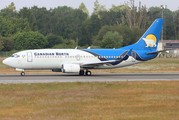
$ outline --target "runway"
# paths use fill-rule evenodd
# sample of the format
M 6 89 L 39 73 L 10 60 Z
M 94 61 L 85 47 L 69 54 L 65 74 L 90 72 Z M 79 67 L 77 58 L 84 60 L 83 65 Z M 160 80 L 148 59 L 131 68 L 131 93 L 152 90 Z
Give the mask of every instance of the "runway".
M 37 74 L 31 74 L 23 76 L 17 75 L 0 75 L 0 83 L 6 84 L 9 83 L 41 83 L 60 82 L 90 82 L 95 81 L 99 82 L 112 81 L 166 81 L 175 80 L 179 80 L 179 73 L 110 73 L 108 74 L 94 74 L 91 76 L 80 76 L 76 74 L 41 74 L 35 75 Z

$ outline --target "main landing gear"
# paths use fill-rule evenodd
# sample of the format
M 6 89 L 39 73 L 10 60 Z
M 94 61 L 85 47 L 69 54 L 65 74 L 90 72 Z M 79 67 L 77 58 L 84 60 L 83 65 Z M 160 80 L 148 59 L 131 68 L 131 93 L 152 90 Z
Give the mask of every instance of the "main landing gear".
M 25 72 L 21 72 L 21 76 L 25 76 Z
M 82 75 L 91 76 L 91 71 L 86 70 L 86 72 L 83 71 L 85 70 L 80 70 L 79 75 L 82 76 Z

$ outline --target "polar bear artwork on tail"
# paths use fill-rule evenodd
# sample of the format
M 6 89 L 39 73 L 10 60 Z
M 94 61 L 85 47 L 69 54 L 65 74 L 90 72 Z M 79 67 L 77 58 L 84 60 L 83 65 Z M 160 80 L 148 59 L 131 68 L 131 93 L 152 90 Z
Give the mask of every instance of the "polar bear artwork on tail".
M 150 39 L 143 38 L 143 39 L 145 42 L 147 46 L 145 47 L 156 47 L 156 45 L 155 41 L 156 40 Z

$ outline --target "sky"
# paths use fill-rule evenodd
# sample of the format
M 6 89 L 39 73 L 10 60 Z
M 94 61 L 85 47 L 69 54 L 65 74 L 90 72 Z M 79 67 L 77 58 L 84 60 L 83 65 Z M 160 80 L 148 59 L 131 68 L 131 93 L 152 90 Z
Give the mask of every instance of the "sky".
M 39 7 L 46 7 L 47 9 L 54 8 L 60 6 L 69 6 L 73 8 L 78 8 L 81 3 L 83 2 L 86 6 L 90 13 L 94 12 L 93 11 L 94 6 L 94 2 L 97 0 L 1 0 L 0 5 L 0 9 L 2 9 L 6 6 L 7 6 L 12 2 L 14 2 L 16 7 L 16 11 L 17 9 L 18 11 L 24 7 L 31 7 L 35 5 Z M 135 0 L 135 5 L 137 6 L 139 5 L 139 1 L 141 1 L 142 6 L 143 5 L 146 5 L 147 8 L 154 6 L 160 7 L 162 5 L 167 5 L 167 8 L 171 10 L 171 11 L 175 11 L 179 9 L 179 2 L 178 0 Z M 112 4 L 116 5 L 123 5 L 126 1 L 130 1 L 128 0 L 98 0 L 100 5 L 105 5 L 107 9 L 111 8 Z

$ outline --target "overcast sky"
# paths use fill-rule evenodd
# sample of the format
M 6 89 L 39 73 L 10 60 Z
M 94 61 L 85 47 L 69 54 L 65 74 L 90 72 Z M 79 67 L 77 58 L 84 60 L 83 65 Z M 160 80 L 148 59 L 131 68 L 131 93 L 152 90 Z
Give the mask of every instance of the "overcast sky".
M 65 6 L 63 5 L 69 6 L 73 8 L 78 8 L 81 3 L 83 2 L 86 6 L 90 13 L 94 12 L 93 11 L 94 3 L 96 0 L 1 0 L 0 5 L 0 9 L 2 9 L 6 6 L 7 6 L 12 2 L 14 2 L 17 10 L 19 10 L 23 8 L 24 7 L 31 7 L 35 5 L 39 7 L 46 7 L 47 9 L 54 8 L 58 6 Z M 146 5 L 147 9 L 148 8 L 152 6 L 157 6 L 159 7 L 161 5 L 167 5 L 168 9 L 172 10 L 170 11 L 174 11 L 178 10 L 179 4 L 179 0 L 139 0 L 135 0 L 135 5 L 138 5 L 139 3 L 139 1 L 141 1 L 142 5 Z M 130 1 L 128 0 L 98 0 L 101 5 L 106 5 L 107 10 L 108 9 L 111 8 L 112 4 L 119 5 L 125 4 L 123 3 L 126 1 Z

